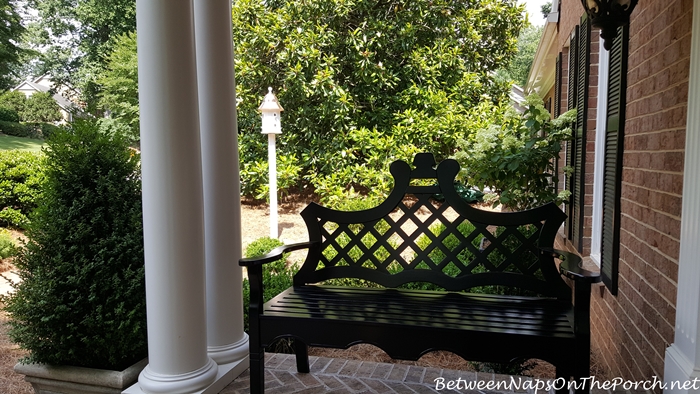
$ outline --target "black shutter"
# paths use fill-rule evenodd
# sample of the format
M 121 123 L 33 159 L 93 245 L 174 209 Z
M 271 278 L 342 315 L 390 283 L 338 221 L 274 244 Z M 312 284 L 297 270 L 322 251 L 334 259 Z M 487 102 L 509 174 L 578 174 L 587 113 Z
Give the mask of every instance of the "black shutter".
M 628 48 L 628 26 L 619 27 L 610 52 L 607 116 L 607 121 L 605 133 L 605 151 L 602 230 L 601 255 L 601 272 L 603 281 L 613 295 L 617 295 L 617 285 L 619 252 L 621 183 L 626 97 L 626 83 Z
M 569 65 L 568 74 L 567 105 L 567 111 L 576 108 L 576 90 L 578 70 L 577 64 L 578 58 L 578 53 L 577 49 L 578 45 L 579 26 L 575 26 L 570 42 L 568 60 Z M 572 238 L 572 220 L 573 194 L 569 199 L 569 203 L 567 209 L 568 216 L 565 229 L 568 240 Z M 566 166 L 573 167 L 574 163 L 573 158 L 575 154 L 575 145 L 571 139 L 566 145 Z M 570 191 L 573 189 L 573 174 L 566 177 L 565 188 Z M 575 123 L 572 130 L 576 129 Z
M 576 99 L 577 117 L 574 138 L 574 147 L 573 164 L 574 172 L 573 176 L 571 220 L 571 239 L 574 246 L 578 251 L 582 253 L 583 242 L 584 203 L 585 189 L 585 170 L 586 138 L 588 103 L 588 84 L 590 56 L 590 25 L 586 14 L 582 16 L 579 32 L 578 59 L 577 64 L 578 70 L 577 74 Z
M 561 104 L 562 82 L 562 53 L 560 52 L 556 58 L 555 71 L 555 81 L 554 96 L 553 115 L 555 119 L 561 115 Z M 559 157 L 554 159 L 554 175 L 552 179 L 552 186 L 554 194 L 558 194 L 559 190 Z
M 553 113 L 555 119 L 561 114 L 561 104 L 562 82 L 562 53 L 560 52 L 556 60 L 555 69 L 555 79 L 554 102 L 554 109 Z

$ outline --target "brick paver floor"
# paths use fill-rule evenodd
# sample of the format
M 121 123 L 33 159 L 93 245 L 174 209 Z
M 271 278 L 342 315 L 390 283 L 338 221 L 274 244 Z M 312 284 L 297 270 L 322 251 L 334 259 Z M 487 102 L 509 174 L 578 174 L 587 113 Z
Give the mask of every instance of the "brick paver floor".
M 294 355 L 280 354 L 266 354 L 266 394 L 274 394 L 303 393 L 307 394 L 330 393 L 374 393 L 379 394 L 468 393 L 473 394 L 491 392 L 510 393 L 514 391 L 498 390 L 469 390 L 462 386 L 471 381 L 482 380 L 486 382 L 510 381 L 510 376 L 499 375 L 414 366 L 351 360 L 309 356 L 310 374 L 297 373 Z M 224 389 L 220 394 L 249 394 L 249 374 L 247 370 L 238 378 Z M 456 382 L 459 378 L 462 385 L 459 390 L 438 389 L 437 383 L 441 381 L 446 385 L 450 381 Z M 515 393 L 525 393 L 529 390 L 523 389 Z M 524 382 L 530 378 L 522 378 Z
M 545 394 L 546 390 L 527 389 L 525 382 L 529 381 L 531 386 L 536 382 L 527 377 L 511 376 L 404 365 L 309 356 L 310 374 L 297 373 L 294 355 L 282 354 L 266 354 L 266 394 L 291 394 L 295 393 L 314 394 L 332 393 L 343 394 L 431 394 L 435 393 L 448 394 L 494 394 L 498 393 L 509 394 L 527 393 L 532 394 Z M 250 394 L 249 371 L 245 372 L 225 388 L 220 394 Z M 496 386 L 500 381 L 502 386 L 479 389 L 475 387 L 464 387 L 468 384 L 477 384 L 479 381 L 483 385 L 489 383 Z M 615 394 L 641 394 L 645 391 L 615 390 Z M 520 390 L 511 386 L 509 390 L 504 389 L 504 383 L 521 383 Z M 610 390 L 592 390 L 592 394 L 610 394 Z M 460 385 L 451 391 L 445 387 L 449 382 Z

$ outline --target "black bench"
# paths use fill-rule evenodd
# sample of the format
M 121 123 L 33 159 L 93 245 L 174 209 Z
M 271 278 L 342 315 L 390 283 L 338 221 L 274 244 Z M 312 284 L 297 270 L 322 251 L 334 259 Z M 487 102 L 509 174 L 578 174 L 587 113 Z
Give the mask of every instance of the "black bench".
M 413 167 L 399 160 L 389 167 L 396 185 L 384 203 L 375 208 L 357 212 L 336 211 L 312 203 L 301 212 L 309 233 L 309 242 L 282 246 L 260 258 L 242 259 L 239 264 L 247 267 L 250 284 L 250 365 L 251 393 L 264 393 L 264 349 L 278 338 L 292 337 L 299 372 L 309 372 L 307 346 L 345 348 L 362 342 L 380 346 L 391 358 L 413 360 L 432 350 L 448 350 L 470 361 L 503 362 L 532 358 L 542 359 L 556 366 L 557 375 L 566 379 L 589 377 L 590 343 L 589 315 L 591 284 L 600 281 L 599 275 L 580 268 L 581 259 L 575 255 L 553 249 L 555 236 L 566 216 L 553 202 L 528 211 L 505 213 L 476 209 L 461 200 L 453 185 L 460 166 L 453 160 L 444 160 L 436 169 L 433 154 L 418 154 Z M 262 264 L 280 259 L 283 253 L 308 248 L 306 260 L 294 278 L 294 285 L 265 304 L 262 300 Z M 370 286 L 356 287 L 318 285 L 341 278 Z M 561 275 L 572 279 L 573 291 Z M 485 294 L 483 290 L 498 290 L 498 294 Z M 420 290 L 433 286 L 445 290 Z M 562 260 L 558 267 L 554 258 Z

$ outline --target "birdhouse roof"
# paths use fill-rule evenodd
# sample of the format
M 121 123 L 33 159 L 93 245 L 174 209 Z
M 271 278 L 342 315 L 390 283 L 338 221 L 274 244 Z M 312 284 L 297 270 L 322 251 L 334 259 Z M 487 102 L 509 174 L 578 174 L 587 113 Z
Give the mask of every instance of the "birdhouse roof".
M 258 109 L 263 112 L 282 111 L 284 110 L 279 103 L 276 97 L 272 92 L 272 88 L 270 86 L 268 89 L 268 94 L 266 94 L 262 103 Z

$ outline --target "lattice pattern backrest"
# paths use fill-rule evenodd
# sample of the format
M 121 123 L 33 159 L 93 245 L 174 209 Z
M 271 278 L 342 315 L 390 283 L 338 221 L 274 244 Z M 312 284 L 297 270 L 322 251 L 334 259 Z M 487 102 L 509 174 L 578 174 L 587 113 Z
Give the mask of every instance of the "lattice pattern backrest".
M 552 258 L 540 253 L 538 246 L 552 246 L 556 228 L 552 231 L 551 225 L 560 226 L 563 215 L 559 209 L 552 205 L 521 213 L 500 213 L 477 210 L 464 203 L 454 192 L 454 165 L 429 171 L 419 167 L 421 163 L 417 158 L 417 168 L 411 172 L 407 164 L 402 163 L 397 170 L 392 164 L 392 172 L 396 181 L 394 190 L 385 203 L 371 210 L 356 212 L 341 212 L 331 210 L 312 204 L 302 213 L 309 229 L 310 240 L 320 240 L 320 245 L 312 252 L 295 280 L 297 284 L 310 283 L 333 278 L 356 278 L 374 282 L 387 287 L 396 287 L 409 282 L 429 282 L 450 290 L 461 290 L 479 286 L 498 285 L 517 287 L 535 291 L 541 294 L 556 295 L 563 290 L 563 282 L 557 273 Z M 439 186 L 410 186 L 410 180 L 417 178 L 433 178 Z M 444 194 L 444 201 L 439 202 L 434 199 L 436 193 Z M 562 215 L 552 215 L 552 207 Z M 547 286 L 548 281 L 556 281 L 555 286 Z M 448 181 L 448 187 L 440 187 Z M 551 219 L 560 223 L 548 223 Z

